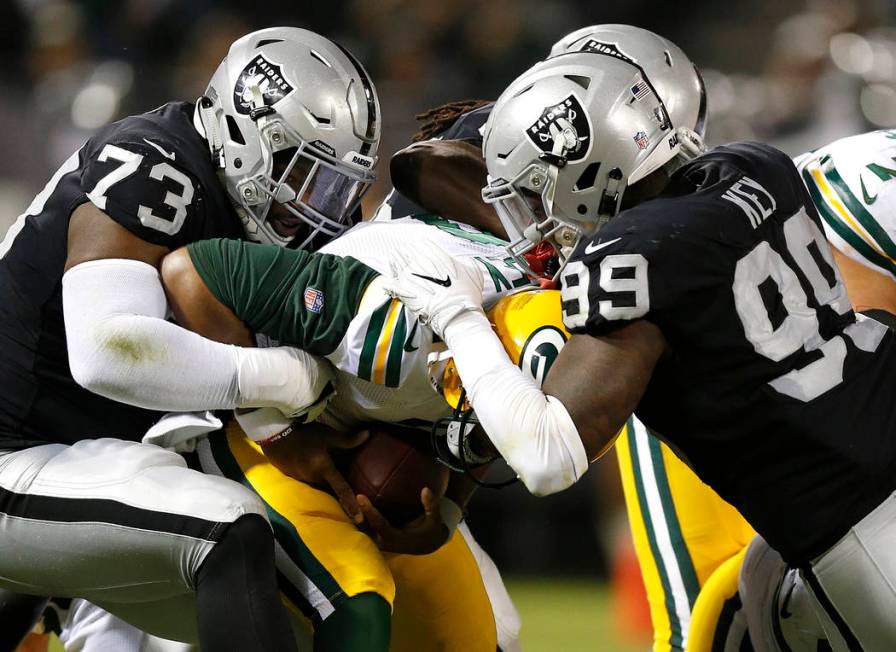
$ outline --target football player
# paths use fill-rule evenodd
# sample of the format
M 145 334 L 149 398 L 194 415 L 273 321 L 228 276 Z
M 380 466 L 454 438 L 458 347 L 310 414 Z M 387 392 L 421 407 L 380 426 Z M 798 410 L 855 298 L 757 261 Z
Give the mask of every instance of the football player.
M 896 134 L 891 130 L 881 130 L 841 139 L 798 157 L 794 161 L 817 208 L 854 309 L 893 326 L 896 309 L 896 283 L 894 277 L 893 215 L 894 185 L 889 182 L 896 177 L 893 161 L 896 154 Z M 815 651 L 826 636 L 824 625 L 812 611 L 807 589 L 796 568 L 789 568 L 782 558 L 758 536 L 747 551 L 740 577 L 740 594 L 745 606 L 751 636 L 759 649 L 781 651 Z
M 382 555 L 370 537 L 362 533 L 330 494 L 289 477 L 264 457 L 278 442 L 252 444 L 238 424 L 231 423 L 226 433 L 211 435 L 207 444 L 200 444 L 201 469 L 248 485 L 264 499 L 277 539 L 277 564 L 283 598 L 293 614 L 308 617 L 314 628 L 314 644 L 318 650 L 417 650 L 422 649 L 493 650 L 495 645 L 507 652 L 518 648 L 519 618 L 493 563 L 457 519 L 461 510 L 446 498 L 442 514 L 458 532 L 431 555 Z M 215 251 L 206 255 L 221 275 L 243 274 L 240 295 L 265 304 L 273 311 L 302 307 L 308 326 L 320 324 L 319 331 L 332 339 L 340 333 L 339 320 L 329 323 L 332 308 L 343 319 L 351 319 L 350 333 L 341 343 L 335 383 L 337 391 L 321 420 L 346 431 L 355 431 L 372 420 L 424 426 L 451 415 L 451 406 L 431 388 L 440 383 L 446 356 L 430 370 L 428 359 L 433 343 L 429 329 L 409 324 L 393 301 L 379 307 L 374 290 L 361 311 L 355 308 L 356 294 L 364 289 L 367 277 L 356 275 L 364 268 L 355 258 L 385 270 L 390 248 L 431 236 L 459 255 L 476 256 L 494 284 L 489 304 L 506 292 L 529 285 L 525 275 L 506 258 L 503 241 L 471 228 L 414 208 L 389 225 L 361 226 L 323 248 L 322 252 L 352 253 L 353 258 L 328 258 L 327 274 L 295 262 L 293 252 L 267 251 L 281 262 L 260 274 L 256 262 L 260 248 L 249 247 L 250 265 Z M 184 324 L 216 339 L 237 344 L 252 342 L 243 325 L 210 299 L 199 276 L 184 278 L 174 255 L 164 263 L 166 289 Z M 259 438 L 260 426 L 275 434 L 290 423 L 275 411 L 239 415 L 248 432 Z M 300 330 L 284 339 L 267 326 L 261 334 L 318 348 L 314 333 Z M 311 288 L 288 285 L 288 278 L 307 273 L 321 280 Z M 402 534 L 381 524 L 394 548 Z M 454 126 L 459 130 L 479 129 L 473 117 Z M 519 322 L 520 309 L 502 311 L 509 321 Z M 439 527 L 428 549 L 435 549 L 444 539 Z M 390 317 L 377 316 L 373 308 L 388 308 Z M 295 437 L 278 444 L 294 450 Z M 285 293 L 288 302 L 271 295 L 272 290 Z M 529 316 L 542 302 L 527 303 Z M 84 636 L 64 630 L 66 640 Z M 239 310 L 258 313 L 256 303 Z M 370 345 L 376 344 L 378 355 L 371 359 Z M 385 344 L 389 353 L 378 353 Z
M 481 321 L 476 274 L 435 250 L 397 264 L 388 288 L 434 327 L 452 349 L 474 406 L 492 441 L 534 494 L 553 493 L 576 481 L 592 459 L 607 449 L 632 410 L 677 450 L 702 478 L 743 513 L 790 564 L 799 565 L 835 641 L 886 650 L 893 641 L 886 540 L 891 536 L 894 448 L 889 429 L 891 405 L 871 399 L 873 387 L 889 387 L 893 338 L 880 324 L 853 314 L 811 201 L 789 159 L 767 146 L 740 143 L 694 158 L 682 152 L 680 131 L 642 68 L 615 55 L 570 54 L 536 65 L 502 94 L 487 124 L 484 150 L 491 180 L 483 196 L 496 205 L 517 256 L 547 238 L 559 249 L 565 324 L 574 335 L 560 354 L 541 392 L 519 376 Z M 853 577 L 867 577 L 861 594 L 854 590 Z
M 648 595 L 654 629 L 654 650 L 712 650 L 714 642 L 738 650 L 745 631 L 739 603 L 747 597 L 737 592 L 738 576 L 746 546 L 755 534 L 744 518 L 705 484 L 665 444 L 655 439 L 634 416 L 615 443 L 630 522 Z M 888 182 L 896 173 L 892 166 L 894 136 L 889 130 L 847 138 L 795 159 L 824 223 L 825 230 L 855 309 L 883 321 L 894 311 L 892 269 L 885 252 L 891 243 L 884 234 L 889 224 Z M 417 135 L 420 142 L 396 154 L 392 160 L 392 179 L 398 189 L 429 209 L 462 215 L 496 234 L 505 235 L 495 213 L 472 192 L 486 181 L 486 170 L 475 141 L 482 141 L 480 131 L 453 132 L 435 140 L 430 126 Z M 645 66 L 665 55 L 667 41 L 644 30 L 628 26 L 608 25 L 583 28 L 563 38 L 552 48 L 551 54 L 615 47 Z M 663 66 L 647 69 L 676 122 L 681 118 L 701 136 L 703 110 L 702 92 L 696 92 L 693 84 L 675 84 L 676 79 L 663 80 Z M 482 104 L 487 105 L 469 114 L 482 126 L 492 103 L 457 103 L 429 113 L 434 123 Z M 831 155 L 838 152 L 836 174 L 847 182 L 831 182 Z M 779 626 L 796 650 L 791 632 L 795 617 Z M 827 176 L 818 169 L 821 162 L 827 163 Z M 782 575 L 783 561 L 771 574 Z M 848 207 L 862 205 L 857 215 Z M 404 209 L 399 200 L 394 203 L 399 211 Z M 879 194 L 884 200 L 873 207 Z M 847 183 L 853 190 L 840 190 Z
M 325 357 L 335 368 L 334 395 L 319 418 L 324 425 L 351 433 L 373 421 L 425 428 L 418 436 L 426 438 L 434 423 L 452 416 L 452 407 L 434 387 L 439 387 L 449 358 L 444 345 L 406 313 L 402 305 L 382 292 L 380 270 L 386 270 L 395 250 L 411 253 L 424 241 L 471 261 L 487 281 L 486 307 L 510 291 L 530 286 L 525 273 L 505 255 L 504 242 L 475 229 L 430 214 L 386 223 L 362 223 L 314 254 L 223 239 L 194 243 L 167 256 L 161 268 L 164 282 L 177 321 L 201 334 L 229 341 L 247 341 L 256 333 Z M 360 531 L 332 495 L 289 477 L 264 459 L 271 447 L 289 447 L 318 423 L 281 440 L 281 432 L 295 428 L 276 411 L 262 410 L 238 415 L 240 425 L 200 443 L 199 454 L 203 469 L 240 481 L 255 490 L 266 504 L 278 542 L 278 566 L 284 598 L 319 627 L 322 622 L 341 634 L 341 649 L 385 649 L 389 644 L 389 611 L 396 599 L 394 649 L 418 649 L 425 643 L 434 649 L 493 650 L 497 641 L 503 650 L 517 647 L 518 619 L 494 567 L 470 538 L 454 533 L 473 484 L 456 475 L 445 497 L 425 496 L 426 518 L 402 531 L 390 526 L 367 501 L 359 498 L 374 537 Z M 357 629 L 357 639 L 348 638 L 344 627 L 329 626 L 366 613 L 367 630 Z M 456 443 L 454 452 L 479 465 L 492 459 Z M 410 607 L 436 604 L 435 612 L 407 617 Z M 422 554 L 384 558 L 377 545 L 390 552 Z M 482 574 L 495 574 L 483 585 Z
M 180 455 L 138 442 L 164 411 L 270 406 L 295 416 L 319 399 L 329 373 L 306 354 L 288 347 L 238 348 L 207 340 L 165 321 L 167 306 L 157 267 L 167 251 L 203 237 L 227 236 L 312 247 L 344 230 L 372 178 L 380 127 L 377 95 L 365 71 L 347 51 L 317 34 L 292 28 L 274 28 L 250 34 L 235 42 L 197 104 L 175 102 L 104 127 L 62 165 L 0 243 L 0 487 L 4 553 L 0 558 L 0 586 L 33 594 L 86 597 L 145 630 L 181 640 L 198 640 L 209 649 L 294 649 L 295 641 L 277 597 L 270 525 L 262 502 L 239 484 L 188 470 Z M 271 375 L 288 381 L 271 385 Z M 195 618 L 168 618 L 171 612 Z
M 617 442 L 617 455 L 635 548 L 645 583 L 654 626 L 654 652 L 682 652 L 690 640 L 690 649 L 710 650 L 715 639 L 728 640 L 738 648 L 746 626 L 735 610 L 738 561 L 754 532 L 742 517 L 707 486 L 635 417 L 631 417 Z M 430 124 L 420 132 L 417 143 L 397 153 L 391 161 L 391 179 L 402 194 L 390 198 L 375 218 L 407 212 L 405 195 L 432 211 L 455 216 L 506 238 L 494 208 L 481 200 L 479 190 L 486 182 L 486 170 L 481 150 L 482 128 L 494 103 L 455 103 L 429 114 L 435 126 L 457 112 L 475 108 L 437 139 Z M 581 51 L 635 60 L 647 73 L 659 96 L 663 99 L 675 124 L 689 127 L 684 135 L 692 150 L 701 150 L 706 108 L 704 87 L 698 72 L 680 49 L 665 39 L 646 30 L 626 25 L 595 25 L 572 32 L 552 46 L 550 57 Z M 542 245 L 524 254 L 530 269 L 544 279 L 556 271 L 552 248 Z M 695 627 L 691 627 L 692 609 L 698 607 Z M 471 122 L 474 128 L 460 128 Z
M 880 130 L 841 139 L 794 159 L 822 219 L 825 234 L 832 245 L 835 259 L 846 283 L 848 293 L 855 310 L 865 312 L 893 327 L 896 313 L 896 239 L 896 195 L 891 181 L 896 177 L 896 130 Z

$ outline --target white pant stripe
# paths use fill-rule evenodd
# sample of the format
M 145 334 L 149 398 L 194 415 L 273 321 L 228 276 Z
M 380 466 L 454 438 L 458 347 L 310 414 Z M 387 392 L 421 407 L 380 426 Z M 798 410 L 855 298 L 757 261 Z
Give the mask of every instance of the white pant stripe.
M 318 613 L 322 620 L 334 612 L 334 606 L 304 572 L 293 561 L 275 538 L 275 560 L 277 569 L 296 589 Z M 214 459 L 210 443 L 204 438 L 197 444 L 197 453 L 199 457 L 201 466 L 204 472 L 225 477 Z
M 687 649 L 687 638 L 691 613 L 687 593 L 669 533 L 669 529 L 656 482 L 653 461 L 651 457 L 647 429 L 638 419 L 632 419 L 633 429 L 642 481 L 649 513 L 644 516 L 651 524 L 661 559 L 656 561 L 663 564 L 671 589 L 676 615 L 680 623 L 683 649 Z

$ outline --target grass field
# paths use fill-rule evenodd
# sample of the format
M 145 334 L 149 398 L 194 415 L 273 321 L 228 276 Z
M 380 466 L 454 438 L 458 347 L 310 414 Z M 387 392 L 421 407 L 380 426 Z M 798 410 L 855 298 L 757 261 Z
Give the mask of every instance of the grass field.
M 522 617 L 521 641 L 524 652 L 646 652 L 649 648 L 649 640 L 638 643 L 623 640 L 618 625 L 614 622 L 607 587 L 592 580 L 510 578 L 505 582 Z
M 637 644 L 622 639 L 618 625 L 614 622 L 607 587 L 592 580 L 549 579 L 543 578 L 509 578 L 506 584 L 522 617 L 523 626 L 521 634 L 523 652 L 647 652 L 649 645 L 647 641 Z M 58 642 L 54 640 L 48 652 L 64 652 Z

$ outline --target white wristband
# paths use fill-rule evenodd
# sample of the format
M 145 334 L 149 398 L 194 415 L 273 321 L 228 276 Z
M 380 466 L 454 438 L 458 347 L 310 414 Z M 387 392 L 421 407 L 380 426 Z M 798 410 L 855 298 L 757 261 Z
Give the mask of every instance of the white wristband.
M 292 427 L 292 421 L 276 408 L 265 407 L 252 410 L 235 410 L 235 418 L 248 438 L 257 443 L 269 440 Z

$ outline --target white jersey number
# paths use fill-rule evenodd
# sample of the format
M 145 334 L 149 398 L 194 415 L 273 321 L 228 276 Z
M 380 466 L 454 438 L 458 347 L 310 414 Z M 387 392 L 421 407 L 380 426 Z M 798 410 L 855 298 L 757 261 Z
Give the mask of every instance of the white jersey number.
M 142 205 L 138 205 L 137 216 L 143 225 L 170 235 L 177 233 L 181 227 L 187 215 L 187 208 L 194 197 L 194 187 L 190 178 L 166 162 L 153 165 L 148 177 L 161 182 L 166 178 L 173 180 L 182 187 L 180 194 L 167 191 L 162 203 L 176 210 L 173 219 L 166 219 L 155 215 L 152 208 Z M 139 168 L 144 156 L 110 144 L 106 144 L 98 157 L 99 162 L 105 162 L 111 159 L 122 163 L 101 179 L 86 196 L 101 210 L 106 210 L 107 193 L 111 187 L 134 174 Z
M 830 307 L 839 314 L 847 314 L 850 306 L 843 283 L 824 236 L 803 208 L 784 222 L 783 232 L 787 250 L 796 262 L 798 269 L 794 269 L 764 240 L 737 262 L 732 289 L 737 312 L 743 326 L 746 338 L 760 355 L 777 362 L 799 351 L 818 351 L 822 354 L 817 360 L 772 380 L 769 384 L 780 393 L 802 401 L 811 401 L 842 382 L 847 348 L 843 336 L 837 335 L 825 341 L 820 334 L 817 311 L 808 305 L 808 298 L 800 282 L 801 278 L 807 281 L 817 302 Z M 781 296 L 786 315 L 778 326 L 774 328 L 760 289 L 769 280 L 773 281 Z M 822 262 L 833 271 L 835 279 L 832 286 L 821 269 Z
M 611 254 L 601 259 L 600 265 L 599 288 L 608 293 L 626 293 L 631 297 L 627 303 L 632 305 L 617 305 L 614 299 L 603 299 L 598 302 L 598 311 L 606 320 L 630 320 L 642 317 L 649 312 L 650 303 L 648 285 L 648 260 L 640 254 Z M 561 296 L 564 324 L 570 329 L 585 326 L 589 313 L 590 303 L 588 294 L 590 278 L 590 271 L 582 261 L 575 261 L 568 264 L 562 275 Z M 570 314 L 566 309 L 571 306 L 577 306 L 576 314 Z

